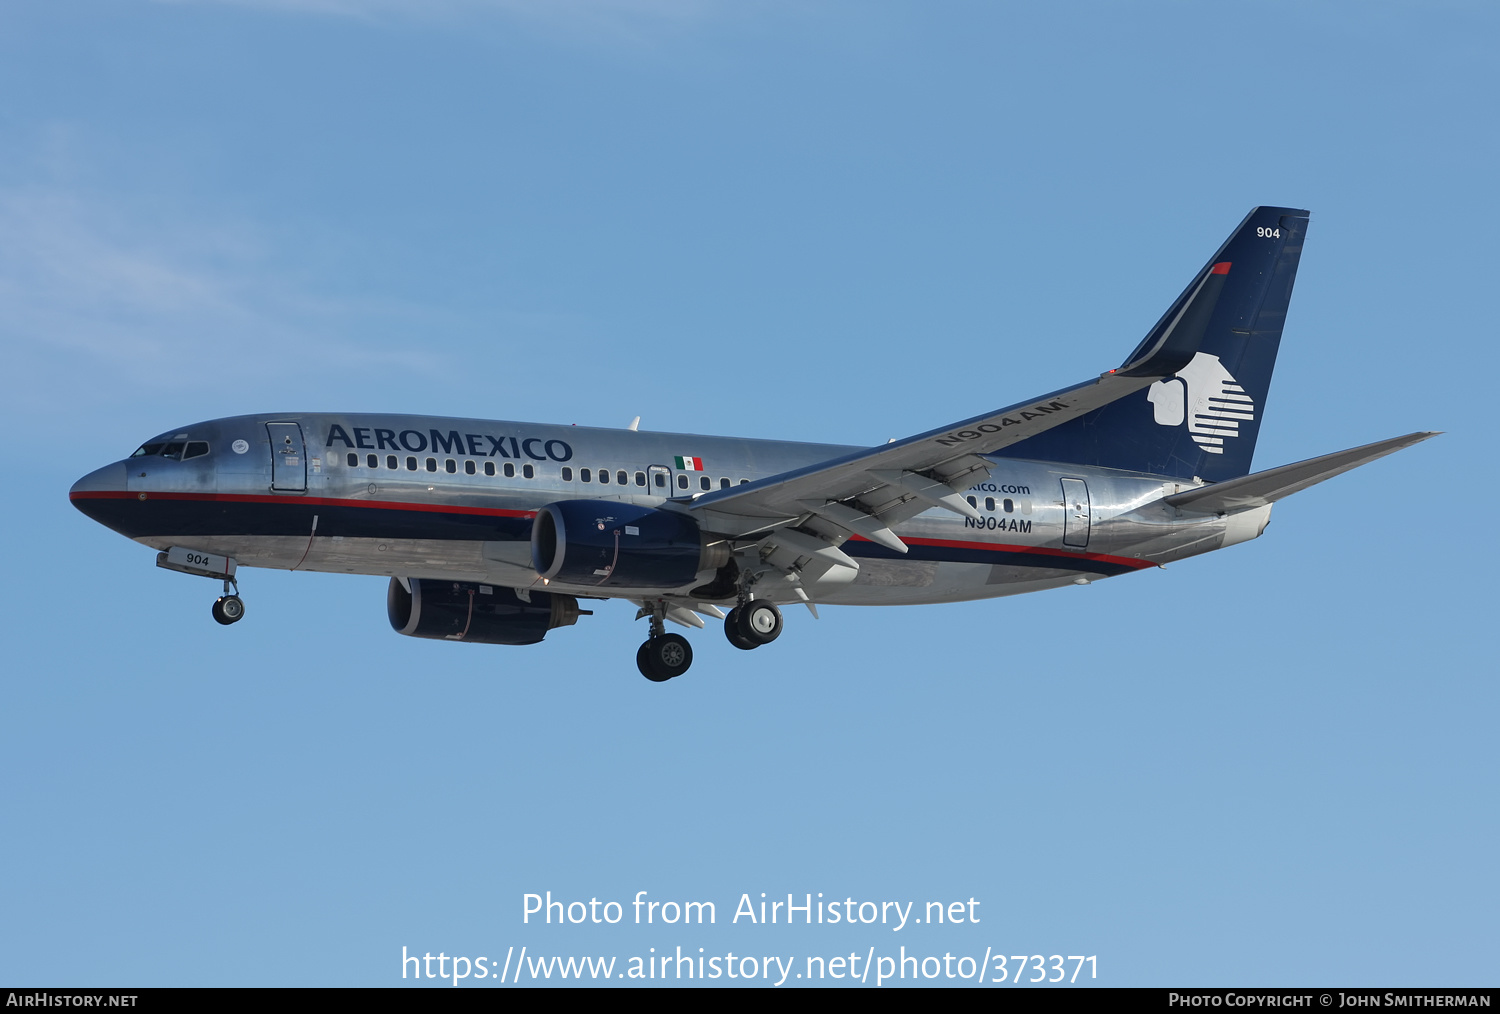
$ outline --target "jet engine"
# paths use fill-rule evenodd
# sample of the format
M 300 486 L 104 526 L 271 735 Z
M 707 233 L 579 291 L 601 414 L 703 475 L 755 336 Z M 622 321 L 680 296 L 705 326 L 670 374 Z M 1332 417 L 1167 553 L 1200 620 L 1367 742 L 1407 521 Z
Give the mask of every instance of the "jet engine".
M 392 578 L 388 590 L 388 615 L 392 628 L 402 635 L 490 644 L 518 645 L 539 643 L 549 629 L 574 624 L 579 616 L 589 614 L 579 609 L 578 600 L 572 596 L 479 584 L 437 580 Z
M 730 553 L 726 544 L 706 542 L 695 520 L 682 514 L 617 501 L 595 500 L 573 500 L 551 503 L 537 512 L 532 529 L 532 561 L 536 572 L 546 579 L 577 585 L 661 589 L 675 588 L 694 582 L 700 572 L 717 570 L 729 561 Z

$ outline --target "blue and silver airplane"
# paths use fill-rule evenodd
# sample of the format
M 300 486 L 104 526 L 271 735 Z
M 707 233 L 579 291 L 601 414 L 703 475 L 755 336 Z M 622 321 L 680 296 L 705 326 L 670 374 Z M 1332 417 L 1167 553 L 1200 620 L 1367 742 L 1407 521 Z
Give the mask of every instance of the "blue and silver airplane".
M 587 614 L 580 600 L 623 597 L 636 603 L 651 632 L 636 654 L 641 674 L 658 683 L 682 675 L 692 663 L 691 644 L 664 623 L 703 628 L 705 616 L 722 620 L 730 643 L 749 650 L 778 639 L 785 605 L 894 605 L 961 601 L 1085 584 L 1258 538 L 1276 500 L 1435 434 L 1414 433 L 1252 474 L 1251 463 L 1308 222 L 1307 211 L 1262 206 L 1248 214 L 1121 366 L 1085 382 L 914 436 L 871 448 L 492 421 L 379 414 L 289 413 L 241 416 L 174 428 L 75 483 L 70 500 L 89 517 L 158 551 L 157 566 L 224 582 L 212 616 L 228 625 L 245 615 L 236 580 L 239 566 L 388 576 L 387 610 L 392 627 L 402 635 L 492 644 L 528 645 Z

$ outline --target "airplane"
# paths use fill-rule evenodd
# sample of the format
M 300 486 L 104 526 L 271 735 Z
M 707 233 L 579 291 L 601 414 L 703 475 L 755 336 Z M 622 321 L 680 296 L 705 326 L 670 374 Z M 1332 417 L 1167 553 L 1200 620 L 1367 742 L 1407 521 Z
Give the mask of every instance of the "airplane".
M 387 619 L 403 635 L 487 644 L 528 645 L 588 614 L 581 601 L 624 597 L 650 625 L 636 664 L 646 679 L 663 683 L 689 670 L 692 645 L 664 623 L 703 629 L 706 617 L 722 620 L 730 644 L 749 651 L 774 642 L 784 629 L 783 606 L 924 604 L 979 599 L 1091 583 L 1248 541 L 1262 535 L 1276 500 L 1437 434 L 1420 431 L 1254 473 L 1249 470 L 1309 220 L 1307 210 L 1257 206 L 1238 226 L 1121 365 L 1076 385 L 884 445 L 861 447 L 584 427 L 387 414 L 281 413 L 224 418 L 172 429 L 73 484 L 70 501 L 89 517 L 157 551 L 157 566 L 223 582 L 211 614 L 226 626 L 245 616 L 236 578 L 240 566 L 388 576 Z

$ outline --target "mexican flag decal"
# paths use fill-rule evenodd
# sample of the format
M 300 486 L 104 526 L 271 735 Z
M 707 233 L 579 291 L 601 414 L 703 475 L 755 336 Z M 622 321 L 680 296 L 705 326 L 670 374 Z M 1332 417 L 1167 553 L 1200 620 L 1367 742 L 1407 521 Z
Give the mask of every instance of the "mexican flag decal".
M 699 457 L 683 456 L 677 456 L 675 459 L 675 467 L 680 470 L 687 471 L 704 471 L 703 460 Z

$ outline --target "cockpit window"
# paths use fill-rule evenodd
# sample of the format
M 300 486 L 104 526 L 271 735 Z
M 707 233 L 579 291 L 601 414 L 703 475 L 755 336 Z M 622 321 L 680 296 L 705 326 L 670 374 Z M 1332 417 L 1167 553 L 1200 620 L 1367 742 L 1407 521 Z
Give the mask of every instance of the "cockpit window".
M 160 456 L 173 460 L 179 460 L 207 455 L 211 449 L 207 441 L 177 441 L 147 443 L 136 450 L 130 457 L 134 458 Z

